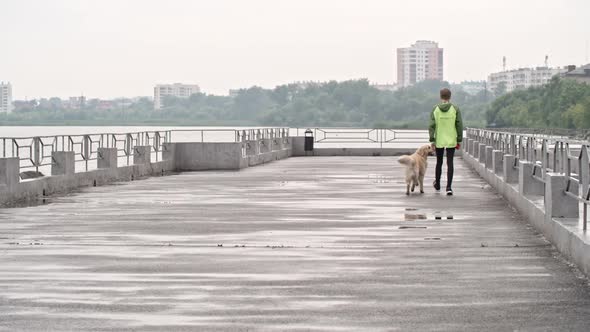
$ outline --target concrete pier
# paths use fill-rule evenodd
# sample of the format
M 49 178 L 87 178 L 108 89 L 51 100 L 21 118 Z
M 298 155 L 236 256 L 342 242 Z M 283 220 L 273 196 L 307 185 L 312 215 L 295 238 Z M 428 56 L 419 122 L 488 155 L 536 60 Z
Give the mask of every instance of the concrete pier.
M 46 197 L 46 205 L 2 210 L 0 217 L 0 329 L 11 331 L 50 330 L 151 331 L 237 330 L 294 331 L 393 331 L 456 330 L 469 331 L 557 330 L 584 331 L 590 326 L 590 291 L 587 281 L 540 235 L 459 158 L 456 162 L 455 197 L 435 193 L 429 185 L 424 195 L 405 196 L 404 169 L 391 157 L 304 157 L 236 171 L 194 172 L 91 188 L 63 197 Z M 432 167 L 425 182 L 432 183 Z

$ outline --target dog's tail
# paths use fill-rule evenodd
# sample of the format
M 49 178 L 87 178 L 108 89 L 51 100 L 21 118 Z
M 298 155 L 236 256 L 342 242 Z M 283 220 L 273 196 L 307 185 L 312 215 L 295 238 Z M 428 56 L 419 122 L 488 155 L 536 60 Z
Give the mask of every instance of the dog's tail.
M 401 165 L 402 164 L 409 166 L 413 166 L 413 159 L 409 157 L 411 156 L 405 155 L 404 155 L 400 157 L 399 156 L 398 161 Z

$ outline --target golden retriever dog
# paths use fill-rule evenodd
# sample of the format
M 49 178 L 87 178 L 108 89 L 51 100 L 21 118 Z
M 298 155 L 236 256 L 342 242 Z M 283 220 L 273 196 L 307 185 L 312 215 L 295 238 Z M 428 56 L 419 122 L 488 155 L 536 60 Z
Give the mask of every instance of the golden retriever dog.
M 409 155 L 404 155 L 398 158 L 398 162 L 406 166 L 406 174 L 405 179 L 407 187 L 406 195 L 410 195 L 410 191 L 414 192 L 416 186 L 420 186 L 420 193 L 424 193 L 424 189 L 423 182 L 427 166 L 427 157 L 434 154 L 431 145 L 424 145 L 416 150 L 415 154 Z

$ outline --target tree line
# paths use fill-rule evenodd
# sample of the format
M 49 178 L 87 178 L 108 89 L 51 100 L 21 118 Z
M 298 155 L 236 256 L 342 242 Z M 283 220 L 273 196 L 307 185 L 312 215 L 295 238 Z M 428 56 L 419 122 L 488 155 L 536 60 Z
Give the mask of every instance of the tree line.
M 442 81 L 426 81 L 395 91 L 385 91 L 375 88 L 365 79 L 338 82 L 334 81 L 318 83 L 296 83 L 277 86 L 273 89 L 254 87 L 238 90 L 231 96 L 222 96 L 199 93 L 186 98 L 164 97 L 162 110 L 154 110 L 152 102 L 147 97 L 131 103 L 107 109 L 100 109 L 88 104 L 78 109 L 64 109 L 54 100 L 50 102 L 38 103 L 7 115 L 0 114 L 0 125 L 33 125 L 37 124 L 82 125 L 219 125 L 234 126 L 238 125 L 285 126 L 295 127 L 314 126 L 372 127 L 403 128 L 426 128 L 432 108 L 439 100 L 439 90 L 444 87 L 451 87 L 453 94 L 453 102 L 459 105 L 467 125 L 480 126 L 485 125 L 485 112 L 494 96 L 484 90 L 476 95 L 468 95 L 461 88 Z
M 554 77 L 549 84 L 539 87 L 535 87 L 524 90 L 520 90 L 505 94 L 493 101 L 488 110 L 486 116 L 488 125 L 495 127 L 553 128 L 585 129 L 590 128 L 590 85 L 571 80 Z

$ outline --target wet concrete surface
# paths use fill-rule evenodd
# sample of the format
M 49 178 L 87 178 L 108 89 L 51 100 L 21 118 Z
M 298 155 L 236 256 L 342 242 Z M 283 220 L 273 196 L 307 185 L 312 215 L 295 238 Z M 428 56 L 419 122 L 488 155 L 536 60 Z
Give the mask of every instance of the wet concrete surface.
M 432 192 L 432 162 L 424 196 L 417 193 L 406 198 L 402 167 L 391 157 L 308 157 L 293 158 L 236 172 L 199 172 L 182 174 L 84 190 L 65 197 L 48 199 L 45 205 L 0 210 L 0 330 L 111 331 L 279 330 L 283 331 L 400 330 L 494 330 L 587 331 L 590 324 L 590 289 L 586 280 L 459 159 L 456 166 L 455 196 L 449 197 Z

